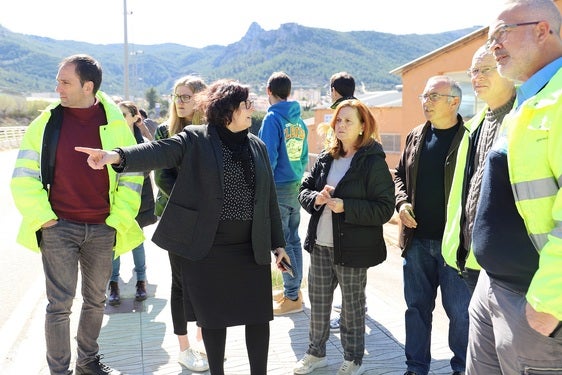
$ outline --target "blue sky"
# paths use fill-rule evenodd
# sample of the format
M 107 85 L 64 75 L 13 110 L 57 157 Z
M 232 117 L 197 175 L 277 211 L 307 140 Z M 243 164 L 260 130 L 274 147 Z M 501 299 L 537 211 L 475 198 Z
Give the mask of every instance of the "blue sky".
M 354 2 L 303 0 L 287 0 L 275 2 L 264 0 L 126 0 L 128 11 L 128 42 L 132 44 L 156 44 L 170 42 L 195 47 L 203 47 L 213 44 L 226 45 L 240 40 L 254 21 L 266 30 L 277 29 L 280 24 L 292 22 L 305 26 L 323 28 L 341 31 L 378 31 L 398 34 L 417 33 L 434 33 L 474 26 L 487 26 L 501 0 L 476 0 L 466 1 L 442 0 L 384 0 L 361 0 Z M 122 43 L 124 39 L 124 0 L 97 0 L 93 1 L 77 0 L 4 0 L 0 14 L 0 24 L 13 32 L 43 36 L 58 39 L 76 40 L 99 44 Z M 349 11 L 342 4 L 361 4 Z

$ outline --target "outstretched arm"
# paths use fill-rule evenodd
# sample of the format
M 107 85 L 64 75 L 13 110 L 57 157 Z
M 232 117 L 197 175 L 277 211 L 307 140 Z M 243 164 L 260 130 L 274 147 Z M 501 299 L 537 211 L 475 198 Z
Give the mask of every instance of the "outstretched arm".
M 81 152 L 85 153 L 89 155 L 87 161 L 89 166 L 93 169 L 103 169 L 104 166 L 108 164 L 120 164 L 121 160 L 119 153 L 112 151 L 108 151 L 104 150 L 85 147 L 75 147 L 75 150 Z

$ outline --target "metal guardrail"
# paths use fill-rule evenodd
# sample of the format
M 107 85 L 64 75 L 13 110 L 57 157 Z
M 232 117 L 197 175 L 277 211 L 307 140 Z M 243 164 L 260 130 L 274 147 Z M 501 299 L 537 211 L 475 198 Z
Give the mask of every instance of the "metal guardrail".
M 26 132 L 27 128 L 26 126 L 0 126 L 0 150 L 4 150 L 16 148 L 19 148 L 22 139 L 25 132 Z

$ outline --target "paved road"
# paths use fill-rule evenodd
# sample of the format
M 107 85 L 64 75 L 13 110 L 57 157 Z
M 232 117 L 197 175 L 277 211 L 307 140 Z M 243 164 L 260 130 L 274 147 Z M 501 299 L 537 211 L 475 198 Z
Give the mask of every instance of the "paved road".
M 2 252 L 0 259 L 0 282 L 1 288 L 0 323 L 0 354 L 4 354 L 13 346 L 19 344 L 22 338 L 21 334 L 27 323 L 26 317 L 29 318 L 43 294 L 44 286 L 42 266 L 40 256 L 23 248 L 15 242 L 17 230 L 21 218 L 12 200 L 9 183 L 18 150 L 0 151 L 0 248 Z
M 49 374 L 45 361 L 43 332 L 45 301 L 43 279 L 40 257 L 14 243 L 20 217 L 13 204 L 8 185 L 17 151 L 1 151 L 0 156 L 0 242 L 2 249 L 0 280 L 2 303 L 0 307 L 0 374 Z M 120 283 L 124 300 L 120 312 L 107 307 L 99 342 L 107 362 L 127 374 L 190 374 L 176 363 L 177 341 L 172 332 L 169 305 L 169 266 L 166 253 L 146 240 L 149 299 L 139 305 L 133 302 L 135 280 L 132 274 L 132 255 L 123 256 Z M 396 226 L 388 224 L 384 226 L 389 250 L 387 261 L 368 271 L 367 304 L 365 374 L 401 375 L 405 372 L 403 351 L 404 335 L 403 315 L 405 308 L 402 290 L 402 260 L 395 244 L 397 235 Z M 308 342 L 308 320 L 310 313 L 305 287 L 304 292 L 306 304 L 304 312 L 276 318 L 271 324 L 271 339 L 268 375 L 290 374 L 293 365 L 305 352 Z M 450 374 L 448 363 L 450 353 L 446 345 L 448 320 L 438 302 L 434 317 L 434 331 L 432 343 L 432 375 Z M 249 374 L 242 326 L 228 329 L 226 374 Z M 338 333 L 331 333 L 328 345 L 329 367 L 314 372 L 313 375 L 334 374 L 342 361 L 342 351 Z M 80 296 L 76 296 L 71 321 L 74 330 L 80 306 Z M 303 212 L 300 235 L 304 238 L 309 215 Z M 145 229 L 148 239 L 153 230 L 152 226 Z M 305 251 L 304 260 L 307 268 L 308 257 Z

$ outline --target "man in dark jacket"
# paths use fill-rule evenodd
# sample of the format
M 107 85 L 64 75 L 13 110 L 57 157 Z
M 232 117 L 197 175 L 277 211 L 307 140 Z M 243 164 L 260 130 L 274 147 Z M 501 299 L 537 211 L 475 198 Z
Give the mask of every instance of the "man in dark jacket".
M 400 243 L 403 253 L 404 292 L 407 308 L 405 315 L 406 335 L 405 349 L 407 369 L 406 375 L 424 375 L 428 374 L 431 358 L 430 352 L 432 312 L 434 308 L 437 288 L 441 287 L 443 305 L 450 320 L 449 331 L 449 346 L 454 355 L 451 361 L 453 374 L 462 374 L 465 368 L 468 333 L 468 306 L 470 294 L 466 285 L 453 268 L 447 266 L 441 254 L 441 243 L 445 224 L 446 204 L 452 179 L 458 146 L 464 132 L 463 121 L 457 112 L 461 101 L 461 90 L 457 83 L 444 76 L 430 77 L 420 98 L 427 122 L 415 128 L 407 136 L 405 148 L 396 171 L 395 181 L 396 191 L 396 205 L 402 225 Z

